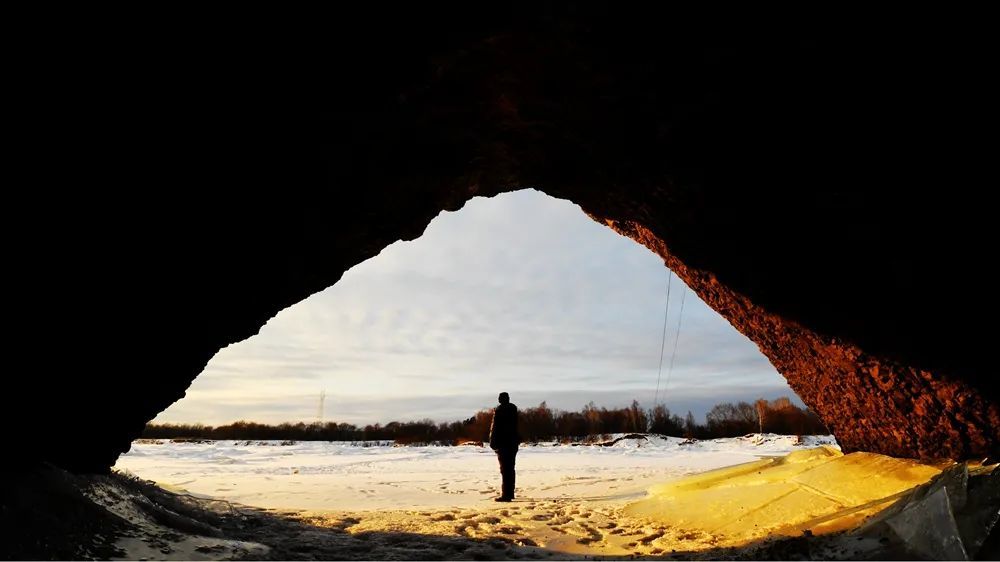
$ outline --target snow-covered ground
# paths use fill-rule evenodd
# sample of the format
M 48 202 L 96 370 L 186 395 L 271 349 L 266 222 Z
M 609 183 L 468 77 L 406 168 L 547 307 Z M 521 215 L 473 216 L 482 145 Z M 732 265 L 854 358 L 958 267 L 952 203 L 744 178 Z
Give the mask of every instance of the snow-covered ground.
M 496 457 L 487 447 L 362 446 L 346 442 L 267 442 L 223 441 L 200 443 L 136 442 L 115 466 L 168 488 L 265 508 L 319 511 L 355 511 L 490 507 L 499 490 L 500 478 Z M 805 437 L 800 445 L 793 436 L 760 435 L 685 443 L 683 439 L 650 436 L 646 439 L 624 439 L 611 446 L 541 444 L 522 446 L 517 457 L 517 497 L 540 501 L 566 499 L 617 503 L 640 498 L 650 486 L 678 477 L 826 444 L 837 445 L 831 436 Z
M 608 446 L 540 444 L 522 447 L 518 455 L 516 501 L 495 504 L 500 478 L 495 454 L 481 447 L 364 446 L 340 442 L 137 442 L 116 466 L 167 488 L 264 509 L 222 508 L 220 513 L 236 514 L 233 540 L 177 533 L 149 514 L 149 499 L 129 497 L 129 491 L 95 489 L 91 496 L 142 529 L 115 542 L 126 557 L 223 558 L 236 555 L 254 557 L 271 548 L 271 556 L 402 559 L 582 558 L 592 556 L 658 556 L 675 551 L 679 556 L 769 558 L 791 556 L 782 548 L 800 548 L 791 557 L 878 559 L 888 535 L 836 534 L 856 527 L 888 507 L 909 490 L 940 474 L 940 466 L 868 453 L 840 454 L 833 437 L 751 436 L 695 442 L 653 436 L 620 439 Z M 817 536 L 809 543 L 768 542 L 771 538 Z M 185 498 L 185 502 L 219 506 L 220 502 Z M 248 536 L 243 517 L 255 521 Z

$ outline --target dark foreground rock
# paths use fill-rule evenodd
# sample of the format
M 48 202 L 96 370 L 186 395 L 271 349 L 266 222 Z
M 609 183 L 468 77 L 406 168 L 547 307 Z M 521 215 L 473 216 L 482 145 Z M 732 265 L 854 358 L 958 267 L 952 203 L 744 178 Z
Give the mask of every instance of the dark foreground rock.
M 314 560 L 319 559 L 390 560 L 439 559 L 472 560 L 495 559 L 580 559 L 580 554 L 568 554 L 539 547 L 529 540 L 515 540 L 503 529 L 493 537 L 441 536 L 403 532 L 349 532 L 349 528 L 371 513 L 330 519 L 294 512 L 279 512 L 169 492 L 150 483 L 123 474 L 77 476 L 53 467 L 4 481 L 0 501 L 4 538 L 0 548 L 2 559 L 105 559 L 109 558 Z M 716 559 L 753 560 L 925 559 L 995 559 L 1000 553 L 1000 526 L 996 525 L 1000 506 L 1000 471 L 958 464 L 938 477 L 904 495 L 895 504 L 848 532 L 821 536 L 777 537 L 737 547 L 656 553 L 648 558 L 688 560 Z M 632 556 L 594 557 L 598 559 L 636 559 Z M 942 501 L 951 503 L 942 511 Z

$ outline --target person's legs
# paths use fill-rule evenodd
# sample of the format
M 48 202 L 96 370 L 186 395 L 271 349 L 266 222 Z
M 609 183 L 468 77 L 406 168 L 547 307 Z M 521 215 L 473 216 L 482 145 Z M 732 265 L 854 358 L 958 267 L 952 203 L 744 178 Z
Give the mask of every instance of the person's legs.
M 503 449 L 498 451 L 498 457 L 500 464 L 502 479 L 502 493 L 501 498 L 509 499 L 513 499 L 515 486 L 515 461 L 517 449 Z
M 496 449 L 496 453 L 500 469 L 502 480 L 501 495 L 495 499 L 497 501 L 508 501 L 507 490 L 509 474 L 508 465 L 508 453 L 507 449 Z
M 515 462 L 518 449 L 515 448 L 510 451 L 509 474 L 509 487 L 507 497 L 513 499 L 515 494 L 515 485 L 516 477 Z

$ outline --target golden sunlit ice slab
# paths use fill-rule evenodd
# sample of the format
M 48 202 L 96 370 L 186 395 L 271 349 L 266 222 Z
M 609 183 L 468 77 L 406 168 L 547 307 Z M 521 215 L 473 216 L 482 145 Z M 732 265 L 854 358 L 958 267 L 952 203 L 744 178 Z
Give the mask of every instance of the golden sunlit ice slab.
M 651 519 L 677 527 L 710 533 L 726 543 L 736 544 L 774 534 L 797 535 L 806 530 L 818 534 L 851 528 L 867 516 L 885 508 L 902 493 L 929 480 L 940 472 L 940 468 L 915 461 L 859 452 L 846 455 L 829 446 L 790 453 L 784 457 L 762 460 L 682 478 L 650 488 L 648 498 L 629 505 L 625 510 L 629 515 Z

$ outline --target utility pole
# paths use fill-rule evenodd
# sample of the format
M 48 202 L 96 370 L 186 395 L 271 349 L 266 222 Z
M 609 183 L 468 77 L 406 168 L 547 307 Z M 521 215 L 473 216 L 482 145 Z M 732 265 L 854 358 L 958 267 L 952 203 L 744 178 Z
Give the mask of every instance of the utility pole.
M 763 434 L 763 419 L 767 404 L 767 401 L 762 398 L 756 401 L 756 408 L 758 416 L 759 424 L 759 430 L 760 434 Z

